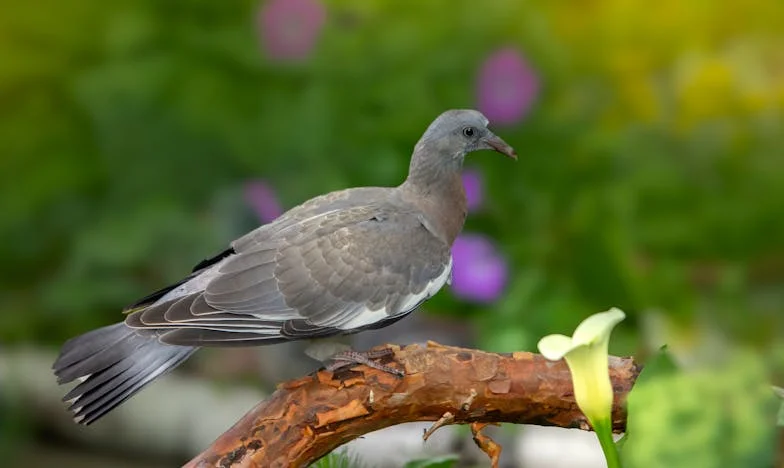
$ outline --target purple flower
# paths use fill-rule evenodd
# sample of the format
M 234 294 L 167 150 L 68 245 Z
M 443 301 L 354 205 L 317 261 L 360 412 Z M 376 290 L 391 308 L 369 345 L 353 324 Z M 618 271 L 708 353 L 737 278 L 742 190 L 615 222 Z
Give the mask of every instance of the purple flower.
M 507 281 L 507 266 L 505 261 L 500 255 L 491 241 L 484 236 L 473 234 L 463 234 L 456 239 L 452 247 L 453 264 L 451 288 L 455 295 L 466 300 L 483 303 L 494 302 L 502 293 Z
M 462 174 L 462 179 L 467 201 L 467 208 L 469 212 L 473 212 L 477 210 L 481 207 L 483 199 L 483 184 L 481 174 L 478 170 L 470 169 L 465 169 Z
M 538 78 L 527 62 L 518 51 L 511 47 L 501 49 L 493 53 L 486 59 L 479 72 L 477 93 L 478 101 L 478 108 L 491 122 L 501 125 L 510 125 L 519 121 L 529 110 L 539 88 Z
M 313 48 L 325 22 L 326 12 L 321 2 L 317 0 L 269 0 L 260 9 L 257 18 L 257 27 L 259 28 L 263 47 L 271 59 L 295 61 L 307 58 Z
M 244 197 L 246 202 L 254 211 L 262 223 L 267 223 L 272 221 L 283 213 L 282 208 L 272 188 L 266 182 L 259 180 L 247 182 L 244 188 Z

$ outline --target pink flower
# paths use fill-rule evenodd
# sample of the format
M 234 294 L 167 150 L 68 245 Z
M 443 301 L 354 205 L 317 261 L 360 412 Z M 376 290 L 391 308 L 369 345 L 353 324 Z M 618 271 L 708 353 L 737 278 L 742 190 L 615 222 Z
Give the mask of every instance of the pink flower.
M 326 15 L 325 8 L 319 0 L 269 0 L 260 9 L 257 18 L 257 24 L 261 38 L 262 46 L 270 58 L 285 61 L 296 61 L 306 59 L 313 48 L 325 22 Z
M 483 183 L 481 174 L 478 170 L 470 169 L 465 169 L 462 174 L 462 179 L 467 201 L 467 208 L 469 212 L 473 212 L 477 210 L 481 207 L 484 198 L 483 189 Z
M 478 103 L 478 108 L 491 122 L 501 125 L 510 125 L 519 121 L 530 109 L 539 88 L 538 78 L 527 62 L 518 51 L 513 48 L 503 48 L 493 53 L 486 59 L 479 72 L 477 93 Z
M 451 289 L 456 296 L 470 301 L 482 303 L 491 303 L 500 297 L 506 285 L 508 275 L 506 262 L 497 251 L 491 240 L 483 236 L 474 234 L 463 234 L 456 239 L 452 247 L 453 264 Z
M 257 180 L 246 184 L 244 188 L 244 197 L 246 202 L 254 211 L 262 223 L 267 223 L 272 221 L 283 213 L 282 208 L 273 190 L 265 181 Z

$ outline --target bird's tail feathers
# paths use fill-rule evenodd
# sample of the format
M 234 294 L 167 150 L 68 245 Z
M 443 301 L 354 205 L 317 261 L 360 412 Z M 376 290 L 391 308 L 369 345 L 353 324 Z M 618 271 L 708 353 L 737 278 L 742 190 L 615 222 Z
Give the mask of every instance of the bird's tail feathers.
M 185 346 L 173 346 L 160 343 L 155 335 L 143 336 L 121 323 L 90 331 L 65 343 L 53 368 L 60 384 L 76 380 L 80 382 L 63 399 L 69 403 L 76 422 L 87 425 L 93 422 L 135 394 L 156 378 L 172 370 L 188 358 L 197 348 Z

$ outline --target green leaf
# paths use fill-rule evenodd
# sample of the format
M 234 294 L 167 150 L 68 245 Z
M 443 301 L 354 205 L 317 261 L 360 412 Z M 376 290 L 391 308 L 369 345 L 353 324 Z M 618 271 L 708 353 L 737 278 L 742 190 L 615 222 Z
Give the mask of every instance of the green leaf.
M 635 382 L 635 386 L 649 382 L 658 378 L 671 375 L 678 372 L 678 367 L 667 348 L 667 344 L 660 348 L 658 352 L 646 361 L 643 369 Z
M 621 453 L 623 453 L 623 449 L 627 440 L 628 440 L 628 432 L 622 435 L 615 443 L 617 450 Z
M 408 462 L 405 466 L 405 468 L 450 468 L 454 466 L 460 458 L 454 454 L 450 454 L 437 457 L 426 459 L 415 460 Z
M 349 454 L 344 450 L 337 450 L 320 459 L 315 463 L 310 466 L 313 468 L 363 468 L 364 465 L 361 462 L 358 456 Z

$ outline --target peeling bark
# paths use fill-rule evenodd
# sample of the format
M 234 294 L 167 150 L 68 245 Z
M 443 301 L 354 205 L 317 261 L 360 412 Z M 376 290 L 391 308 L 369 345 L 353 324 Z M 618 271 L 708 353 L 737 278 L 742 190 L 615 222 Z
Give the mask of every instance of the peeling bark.
M 431 342 L 427 346 L 411 345 L 402 348 L 390 345 L 395 352 L 384 362 L 406 370 L 402 378 L 360 364 L 333 372 L 322 370 L 308 376 L 281 384 L 276 392 L 258 405 L 221 436 L 206 450 L 187 464 L 187 468 L 218 467 L 222 468 L 251 467 L 269 468 L 306 466 L 343 444 L 366 433 L 397 424 L 416 421 L 438 421 L 431 431 L 448 424 L 471 424 L 475 441 L 492 458 L 497 458 L 501 447 L 479 431 L 489 423 L 523 423 L 586 429 L 589 425 L 575 403 L 569 370 L 564 362 L 549 362 L 540 355 L 524 352 L 501 354 L 439 345 Z M 615 394 L 613 409 L 613 429 L 623 432 L 626 418 L 624 402 L 640 371 L 631 358 L 614 358 L 610 359 L 610 374 Z

